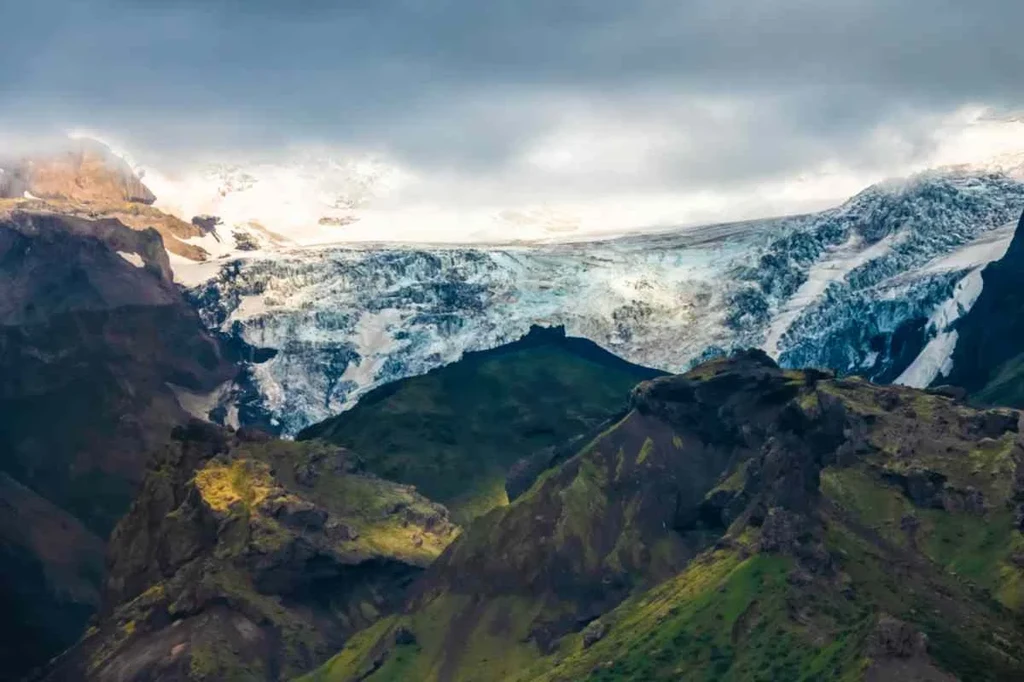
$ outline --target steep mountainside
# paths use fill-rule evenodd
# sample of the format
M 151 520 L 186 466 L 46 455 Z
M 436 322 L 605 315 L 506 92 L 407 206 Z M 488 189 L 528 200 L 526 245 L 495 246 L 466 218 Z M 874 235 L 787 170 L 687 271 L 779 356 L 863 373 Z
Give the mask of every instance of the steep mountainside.
M 17 211 L 0 218 L 0 437 L 3 447 L 2 470 L 84 520 L 97 531 L 108 531 L 128 506 L 134 484 L 141 480 L 147 447 L 164 442 L 171 426 L 184 418 L 171 386 L 198 392 L 210 390 L 233 377 L 235 370 L 214 338 L 207 334 L 172 282 L 167 257 L 156 231 L 134 231 L 113 220 L 89 221 L 70 217 Z M 52 429 L 53 419 L 59 418 L 63 428 Z
M 114 532 L 110 546 L 110 566 L 100 619 L 77 646 L 65 654 L 45 679 L 53 682 L 236 681 L 286 680 L 315 666 L 344 643 L 348 636 L 400 605 L 406 586 L 457 534 L 443 507 L 431 503 L 408 488 L 360 472 L 357 459 L 350 452 L 322 443 L 299 444 L 274 440 L 255 432 L 230 433 L 198 420 L 175 431 L 173 441 L 154 459 L 138 499 Z
M 984 288 L 977 302 L 955 327 L 955 350 L 952 355 L 952 371 L 948 379 L 950 383 L 966 388 L 976 400 L 983 403 L 1024 407 L 1024 216 L 1022 216 L 1014 238 L 1005 256 L 985 268 L 981 276 Z
M 1024 536 L 1024 460 L 1019 413 L 1006 410 L 977 411 L 941 396 L 901 387 L 879 387 L 858 379 L 837 380 L 821 372 L 781 371 L 766 355 L 757 351 L 703 365 L 683 376 L 657 378 L 634 389 L 630 412 L 564 464 L 543 474 L 522 497 L 476 521 L 419 580 L 403 612 L 384 619 L 355 637 L 330 663 L 305 679 L 318 682 L 409 680 L 452 682 L 667 680 L 1019 680 L 1024 674 Z
M 232 398 L 246 421 L 291 434 L 352 406 L 360 395 L 382 384 L 453 362 L 466 352 L 495 347 L 521 337 L 533 325 L 564 326 L 570 335 L 586 338 L 635 363 L 680 372 L 699 361 L 734 348 L 758 346 L 789 367 L 817 366 L 886 382 L 925 386 L 940 376 L 947 364 L 949 328 L 980 294 L 980 268 L 1003 255 L 1024 202 L 1024 184 L 1016 173 L 961 170 L 937 172 L 869 188 L 837 208 L 812 215 L 679 230 L 594 243 L 470 246 L 255 247 L 244 252 L 228 249 L 223 265 L 175 263 L 178 277 L 198 284 L 190 293 L 208 326 L 278 353 L 271 361 L 249 368 L 246 382 Z M 223 245 L 232 241 L 230 224 L 217 228 Z
M 637 382 L 661 374 L 624 361 L 586 340 L 566 338 L 564 330 L 535 328 L 523 339 L 488 351 L 469 353 L 457 362 L 422 375 L 388 384 L 365 395 L 353 409 L 301 432 L 298 439 L 320 438 L 358 451 L 367 469 L 387 478 L 416 486 L 421 493 L 449 505 L 460 521 L 466 521 L 506 502 L 505 480 L 510 468 L 521 459 L 593 429 L 626 407 L 624 397 Z
M 0 628 L 5 634 L 0 650 L 0 680 L 16 679 L 32 665 L 44 662 L 79 637 L 87 620 L 98 609 L 104 564 L 104 543 L 98 536 L 84 527 L 80 521 L 3 473 L 0 473 L 0 586 Z
M 0 472 L 10 484 L 0 486 L 0 502 L 11 519 L 44 519 L 38 528 L 60 528 L 51 541 L 68 545 L 58 552 L 16 522 L 0 524 L 0 548 L 7 559 L 0 598 L 12 607 L 3 618 L 31 610 L 37 618 L 25 620 L 2 644 L 3 654 L 26 665 L 38 664 L 72 642 L 96 604 L 102 563 L 96 561 L 97 547 L 128 507 L 144 471 L 148 450 L 164 442 L 173 426 L 189 418 L 176 399 L 172 385 L 203 394 L 232 379 L 237 370 L 173 284 L 168 259 L 157 232 L 132 230 L 115 220 L 92 221 L 48 212 L 0 211 Z

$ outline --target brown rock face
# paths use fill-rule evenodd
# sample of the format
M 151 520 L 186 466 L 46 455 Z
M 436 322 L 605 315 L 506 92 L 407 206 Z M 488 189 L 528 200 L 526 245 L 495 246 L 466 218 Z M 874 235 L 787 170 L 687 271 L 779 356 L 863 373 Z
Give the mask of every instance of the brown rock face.
M 9 177 L 0 188 L 0 198 L 20 198 L 26 191 L 37 198 L 106 204 L 122 202 L 152 204 L 156 198 L 128 165 L 103 145 L 93 140 L 82 139 L 70 141 L 64 149 L 36 158 L 24 159 L 14 164 L 14 168 L 6 173 Z
M 7 634 L 0 643 L 0 668 L 7 673 L 24 670 L 27 661 L 43 661 L 78 636 L 82 624 L 99 606 L 99 584 L 104 564 L 104 542 L 76 519 L 5 474 L 0 472 L 0 586 L 0 609 Z M 16 624 L 16 628 L 7 629 L 7 624 Z
M 156 231 L 132 231 L 116 221 L 92 221 L 42 214 L 17 213 L 0 224 L 0 444 L 0 466 L 21 482 L 82 519 L 97 532 L 105 535 L 129 504 L 133 487 L 142 479 L 147 449 L 164 441 L 173 426 L 189 418 L 179 406 L 168 383 L 199 392 L 209 391 L 234 376 L 235 368 L 172 283 L 167 258 Z
M 144 231 L 151 228 L 159 232 L 169 252 L 194 260 L 205 260 L 208 255 L 201 247 L 189 244 L 185 240 L 202 236 L 205 229 L 151 207 L 156 198 L 128 164 L 99 142 L 84 139 L 69 141 L 59 148 L 43 150 L 37 154 L 16 159 L 0 159 L 0 215 L 16 209 L 52 213 L 67 217 L 72 216 L 92 220 L 113 219 L 135 230 Z

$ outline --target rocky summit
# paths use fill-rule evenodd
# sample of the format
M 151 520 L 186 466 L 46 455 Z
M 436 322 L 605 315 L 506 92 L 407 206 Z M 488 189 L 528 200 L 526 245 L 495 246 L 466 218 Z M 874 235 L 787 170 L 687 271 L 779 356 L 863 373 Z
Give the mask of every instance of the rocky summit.
M 14 160 L 0 177 L 0 198 L 20 198 L 29 195 L 46 200 L 62 200 L 92 203 L 128 202 L 151 205 L 157 198 L 142 182 L 127 163 L 102 144 L 91 139 L 73 139 L 44 154 Z
M 558 467 L 543 472 L 520 498 L 474 522 L 415 584 L 403 609 L 356 635 L 332 661 L 305 679 L 318 682 L 409 680 L 448 682 L 591 680 L 1019 680 L 1024 674 L 1024 535 L 1024 456 L 1018 411 L 972 409 L 950 397 L 901 387 L 884 387 L 815 371 L 783 370 L 757 350 L 702 365 L 684 375 L 653 379 L 634 389 L 629 412 Z

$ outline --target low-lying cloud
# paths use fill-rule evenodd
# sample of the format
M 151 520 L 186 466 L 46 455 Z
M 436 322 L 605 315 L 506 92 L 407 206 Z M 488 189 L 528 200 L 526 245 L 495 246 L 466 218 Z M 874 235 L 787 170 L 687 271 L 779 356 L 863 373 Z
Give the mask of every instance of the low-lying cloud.
M 72 128 L 98 131 L 122 144 L 148 165 L 180 170 L 223 159 L 276 160 L 310 147 L 385 160 L 410 177 L 405 198 L 453 205 L 614 205 L 617 199 L 655 204 L 658 209 L 627 211 L 620 219 L 642 222 L 741 217 L 833 200 L 858 183 L 982 152 L 970 147 L 979 134 L 995 152 L 1016 145 L 1017 126 L 994 143 L 982 112 L 1008 113 L 1024 107 L 1024 54 L 1017 28 L 1024 24 L 1024 4 L 1009 0 L 851 0 L 673 1 L 421 0 L 354 2 L 256 0 L 36 0 L 4 8 L 0 33 L 0 145 Z M 744 210 L 725 210 L 746 196 Z

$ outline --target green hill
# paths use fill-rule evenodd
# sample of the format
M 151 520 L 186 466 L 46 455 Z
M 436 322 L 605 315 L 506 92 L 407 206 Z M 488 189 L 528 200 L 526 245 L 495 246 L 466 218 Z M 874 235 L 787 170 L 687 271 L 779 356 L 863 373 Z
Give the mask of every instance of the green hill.
M 534 328 L 524 339 L 492 350 L 466 354 L 460 361 L 421 376 L 401 380 L 369 392 L 352 410 L 302 431 L 299 440 L 322 439 L 357 451 L 366 469 L 388 479 L 415 486 L 422 494 L 447 505 L 460 523 L 506 503 L 505 477 L 516 461 L 592 429 L 625 408 L 625 397 L 634 385 L 661 373 L 628 363 L 588 341 L 566 337 L 563 329 Z

